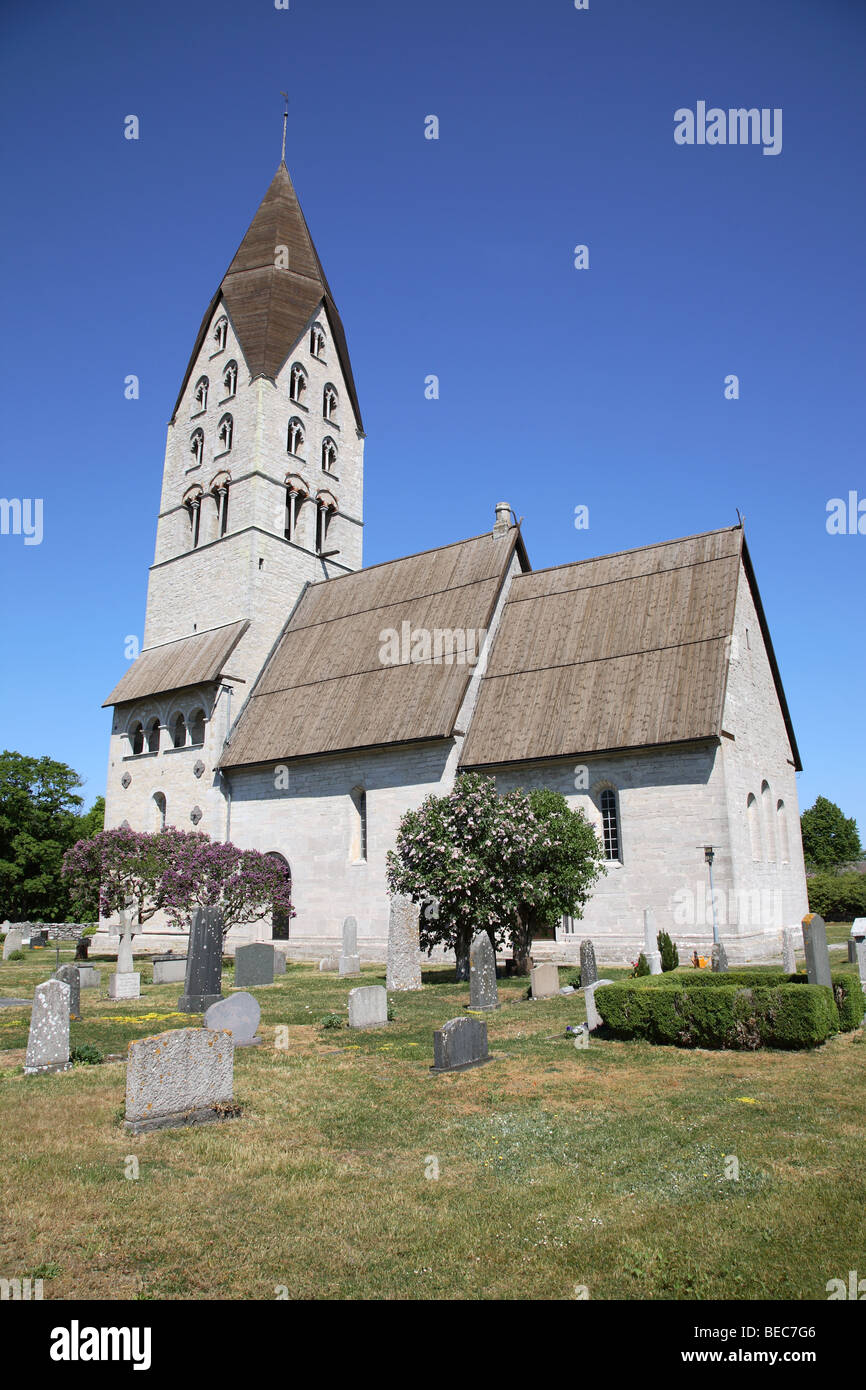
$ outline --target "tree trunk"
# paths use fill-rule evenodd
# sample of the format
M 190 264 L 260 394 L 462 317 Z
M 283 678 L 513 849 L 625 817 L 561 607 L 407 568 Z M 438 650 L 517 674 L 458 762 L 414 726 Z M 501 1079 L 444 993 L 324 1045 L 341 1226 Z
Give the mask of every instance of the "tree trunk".
M 456 981 L 468 981 L 470 973 L 470 958 L 469 953 L 471 941 L 471 930 L 464 928 L 458 928 L 455 948 L 456 956 Z
M 512 931 L 513 965 L 514 974 L 524 976 L 530 974 L 530 955 L 532 940 L 532 921 L 531 914 L 528 909 L 522 906 L 518 909 L 517 920 Z

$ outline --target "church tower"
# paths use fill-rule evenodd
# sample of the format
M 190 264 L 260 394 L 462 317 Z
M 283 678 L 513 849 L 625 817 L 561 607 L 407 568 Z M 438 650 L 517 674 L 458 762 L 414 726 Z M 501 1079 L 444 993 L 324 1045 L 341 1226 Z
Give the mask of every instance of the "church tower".
M 137 830 L 198 826 L 219 840 L 227 834 L 223 789 L 216 768 L 224 739 L 305 585 L 362 567 L 363 427 L 343 326 L 285 163 L 281 161 L 261 204 L 204 315 L 168 427 L 154 562 L 150 570 L 142 651 L 105 703 L 115 708 L 107 792 L 106 826 L 128 823 Z

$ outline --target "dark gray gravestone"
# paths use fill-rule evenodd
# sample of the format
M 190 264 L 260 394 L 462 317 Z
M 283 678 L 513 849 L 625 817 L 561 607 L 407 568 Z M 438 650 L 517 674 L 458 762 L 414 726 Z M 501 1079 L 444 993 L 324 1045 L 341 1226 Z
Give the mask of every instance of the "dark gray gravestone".
M 831 971 L 827 944 L 825 924 L 821 916 L 817 914 L 808 914 L 803 918 L 802 926 L 808 982 L 832 987 Z
M 487 1025 L 485 1021 L 466 1017 L 449 1020 L 442 1028 L 434 1031 L 434 1064 L 430 1070 L 434 1073 L 464 1070 L 491 1061 L 488 1050 Z
M 245 988 L 270 985 L 274 983 L 274 946 L 268 943 L 253 943 L 238 948 L 235 955 L 235 986 Z
M 580 942 L 580 958 L 581 984 L 582 988 L 595 984 L 598 979 L 598 973 L 594 947 L 592 940 L 586 939 Z
M 194 912 L 189 938 L 184 993 L 178 1003 L 178 1009 L 182 1011 L 203 1013 L 212 1004 L 223 998 L 221 991 L 222 952 L 223 947 L 222 916 L 218 908 L 199 908 Z
M 53 978 L 58 979 L 69 986 L 69 1019 L 80 1020 L 81 1016 L 80 993 L 80 976 L 78 967 L 72 964 L 65 964 L 55 971 Z
M 717 973 L 723 973 L 728 971 L 729 967 L 727 955 L 723 943 L 718 942 L 713 944 L 711 955 L 711 971 Z
M 470 1009 L 489 1010 L 498 1008 L 498 994 L 496 982 L 496 966 L 495 953 L 487 931 L 476 934 L 470 946 Z

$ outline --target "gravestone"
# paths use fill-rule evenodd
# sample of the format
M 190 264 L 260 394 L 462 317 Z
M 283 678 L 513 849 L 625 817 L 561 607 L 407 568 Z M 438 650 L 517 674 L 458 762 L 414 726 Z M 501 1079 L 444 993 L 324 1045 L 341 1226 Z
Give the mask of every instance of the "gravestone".
M 81 989 L 90 988 L 99 988 L 101 981 L 101 972 L 94 967 L 88 964 L 78 966 L 79 982 Z
M 252 943 L 238 948 L 235 954 L 235 969 L 234 982 L 236 987 L 260 987 L 274 984 L 274 949 L 271 943 Z
M 419 931 L 419 907 L 412 899 L 404 895 L 393 895 L 390 899 L 386 986 L 390 990 L 408 991 L 422 989 Z
M 187 957 L 184 993 L 178 1003 L 178 1010 L 185 1012 L 203 1012 L 211 1005 L 223 997 L 221 989 L 222 953 L 223 946 L 222 917 L 217 908 L 198 908 L 192 918 Z
M 496 961 L 494 949 L 486 930 L 476 934 L 471 943 L 469 955 L 470 967 L 470 1010 L 493 1010 L 499 1007 L 496 980 Z
M 13 951 L 21 950 L 23 946 L 23 935 L 19 930 L 13 929 L 8 932 L 3 944 L 3 960 L 6 961 Z
M 450 1020 L 441 1028 L 434 1031 L 434 1063 L 430 1070 L 435 1074 L 464 1070 L 492 1061 L 489 1053 L 486 1021 L 465 1017 Z
M 720 941 L 713 944 L 711 955 L 711 971 L 715 973 L 723 973 L 728 971 L 729 967 L 727 955 L 723 943 Z
M 354 976 L 360 974 L 360 960 L 357 950 L 357 919 L 353 916 L 349 916 L 344 919 L 342 930 L 342 950 L 338 963 L 339 975 L 344 976 Z
M 140 973 L 134 970 L 134 960 L 132 944 L 132 913 L 128 909 L 121 914 L 122 934 L 118 949 L 116 971 L 108 979 L 108 991 L 110 999 L 136 998 L 140 997 Z
M 592 986 L 598 979 L 598 974 L 593 941 L 586 939 L 580 942 L 581 988 Z
M 661 954 L 658 948 L 657 935 L 655 931 L 653 914 L 650 909 L 644 909 L 644 954 L 648 964 L 651 976 L 663 973 L 662 968 Z
M 799 928 L 788 927 L 783 929 L 783 968 L 786 973 L 791 974 L 795 973 L 797 968 L 796 957 L 796 939 L 800 932 Z
M 67 1070 L 71 1065 L 69 1057 L 69 1023 L 70 1019 L 69 1000 L 70 993 L 68 984 L 58 979 L 52 978 L 36 987 L 33 1001 L 24 1070 L 28 1075 Z
M 802 920 L 802 927 L 808 982 L 832 987 L 831 972 L 825 925 L 822 917 L 817 914 L 807 914 Z
M 87 962 L 90 945 L 90 938 L 82 936 L 77 940 L 74 958 L 75 962 L 83 961 Z M 31 946 L 33 943 L 33 938 L 31 935 Z
M 600 1026 L 603 1021 L 595 1002 L 595 992 L 599 987 L 615 983 L 609 979 L 600 979 L 584 990 L 584 995 L 587 1017 L 587 1028 L 591 1032 Z
M 67 984 L 70 992 L 69 1003 L 69 1012 L 70 1020 L 81 1020 L 80 987 L 80 975 L 79 968 L 73 964 L 65 964 L 55 971 L 53 978 L 60 980 Z
M 286 952 L 274 943 L 274 971 L 275 975 L 285 975 L 287 964 L 287 957 Z
M 117 974 L 127 974 L 134 973 L 134 959 L 132 943 L 131 922 L 127 915 L 123 925 L 123 930 L 118 949 L 116 969 Z
M 866 918 L 856 918 L 852 926 L 850 946 L 853 946 L 853 963 L 857 964 L 861 984 L 866 985 Z
M 229 1033 L 203 1028 L 185 1028 L 131 1042 L 128 1048 L 125 1129 L 135 1134 L 178 1125 L 195 1124 L 226 1118 L 224 1107 L 232 1108 L 234 1045 Z
M 257 1033 L 261 1012 L 258 1002 L 253 996 L 246 992 L 238 992 L 212 1005 L 206 1010 L 203 1021 L 204 1028 L 219 1031 L 225 1031 L 231 1034 L 235 1047 L 241 1047 L 261 1044 L 263 1040 Z
M 534 967 L 530 973 L 531 993 L 532 999 L 540 999 L 552 997 L 559 994 L 559 974 L 558 967 L 552 963 L 543 963 Z
M 350 1028 L 376 1028 L 386 1025 L 388 1021 L 388 1009 L 387 990 L 381 986 L 365 986 L 355 988 L 350 991 L 348 997 L 349 1024 Z
M 155 958 L 153 965 L 153 981 L 154 985 L 182 982 L 186 979 L 187 957 L 160 958 Z
M 318 969 L 322 972 L 334 972 L 338 971 L 339 961 L 337 957 L 332 956 L 330 957 L 322 958 L 319 963 Z

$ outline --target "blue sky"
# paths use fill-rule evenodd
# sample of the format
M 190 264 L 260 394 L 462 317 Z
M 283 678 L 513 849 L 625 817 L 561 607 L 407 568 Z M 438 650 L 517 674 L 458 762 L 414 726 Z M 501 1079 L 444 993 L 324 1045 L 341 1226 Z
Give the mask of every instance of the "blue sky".
M 366 428 L 366 564 L 488 530 L 500 498 L 519 513 L 533 566 L 540 567 L 732 524 L 741 510 L 802 754 L 801 807 L 826 794 L 866 827 L 863 733 L 865 535 L 826 533 L 828 499 L 866 493 L 864 458 L 864 67 L 866 7 L 857 0 L 732 0 L 721 6 L 686 0 L 594 0 L 581 12 L 568 0 L 440 0 L 434 7 L 397 0 L 292 0 L 286 12 L 266 0 L 80 4 L 7 2 L 2 17 L 4 404 L 3 496 L 44 499 L 43 543 L 0 535 L 3 746 L 66 760 L 86 778 L 86 804 L 103 791 L 110 715 L 99 706 L 125 669 L 124 638 L 142 631 L 148 567 L 153 553 L 166 425 L 202 315 L 280 160 L 281 88 L 291 93 L 287 161 L 346 327 Z M 782 148 L 674 144 L 674 111 L 709 106 L 783 109 Z M 122 138 L 126 115 L 140 117 L 141 139 Z M 124 377 L 140 377 L 140 400 L 124 400 Z M 424 378 L 439 375 L 440 400 L 425 400 Z M 575 245 L 589 246 L 589 270 L 574 269 Z M 589 530 L 574 529 L 575 506 L 589 506 Z M 428 114 L 440 119 L 439 141 L 423 138 Z M 739 376 L 739 400 L 724 399 L 727 375 Z

